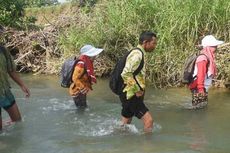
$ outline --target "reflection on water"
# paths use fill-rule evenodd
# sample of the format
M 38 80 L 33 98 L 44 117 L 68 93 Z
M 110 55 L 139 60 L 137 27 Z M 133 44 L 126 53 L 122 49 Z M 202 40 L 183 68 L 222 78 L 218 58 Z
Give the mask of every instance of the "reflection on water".
M 23 121 L 16 124 L 8 124 L 4 126 L 4 130 L 0 134 L 0 153 L 29 153 L 33 152 L 40 153 L 48 152 L 69 153 L 119 153 L 123 152 L 132 153 L 198 153 L 202 152 L 221 153 L 227 153 L 230 149 L 230 138 L 229 133 L 230 125 L 228 119 L 230 116 L 229 90 L 214 89 L 210 91 L 209 98 L 209 105 L 206 109 L 200 110 L 188 110 L 191 105 L 191 99 L 189 91 L 185 89 L 156 90 L 148 88 L 145 101 L 150 110 L 155 122 L 154 127 L 153 134 L 143 134 L 143 128 L 142 121 L 134 118 L 132 125 L 121 126 L 120 119 L 120 115 L 121 107 L 117 97 L 110 92 L 107 80 L 100 80 L 88 97 L 89 108 L 85 110 L 77 110 L 66 89 L 60 87 L 56 77 L 44 76 L 23 76 L 30 88 L 33 96 L 27 100 L 23 97 L 19 88 L 13 85 L 13 92 L 14 92 L 23 117 Z M 3 118 L 6 122 L 8 118 L 7 114 L 3 112 Z
M 205 129 L 203 128 L 202 127 L 202 120 L 197 116 L 191 116 L 191 118 L 187 125 L 189 129 L 190 128 L 191 129 L 188 134 L 191 138 L 191 140 L 190 145 L 189 145 L 192 150 L 203 151 L 205 150 L 206 146 L 208 143 L 205 133 Z

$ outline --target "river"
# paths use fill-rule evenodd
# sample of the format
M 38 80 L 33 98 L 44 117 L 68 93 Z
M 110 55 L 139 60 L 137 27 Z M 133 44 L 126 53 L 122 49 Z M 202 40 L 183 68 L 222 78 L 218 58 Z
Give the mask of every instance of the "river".
M 12 90 L 16 97 L 23 119 L 23 121 L 16 124 L 5 125 L 0 135 L 0 153 L 230 153 L 230 136 L 229 132 L 230 126 L 229 120 L 230 116 L 230 90 L 226 89 L 211 89 L 209 92 L 209 104 L 207 108 L 199 110 L 189 110 L 191 97 L 189 91 L 185 88 L 174 88 L 165 90 L 159 90 L 148 87 L 145 98 L 145 102 L 154 118 L 154 129 L 152 134 L 144 134 L 141 120 L 134 118 L 132 124 L 124 128 L 120 127 L 120 115 L 121 107 L 118 98 L 110 90 L 108 86 L 108 80 L 99 79 L 93 90 L 88 96 L 88 100 L 89 108 L 85 110 L 77 110 L 66 89 L 60 87 L 58 77 L 54 76 L 43 76 L 23 75 L 22 77 L 31 90 L 31 98 L 25 99 L 19 87 L 12 83 Z M 8 116 L 5 111 L 1 111 L 3 120 L 8 120 Z

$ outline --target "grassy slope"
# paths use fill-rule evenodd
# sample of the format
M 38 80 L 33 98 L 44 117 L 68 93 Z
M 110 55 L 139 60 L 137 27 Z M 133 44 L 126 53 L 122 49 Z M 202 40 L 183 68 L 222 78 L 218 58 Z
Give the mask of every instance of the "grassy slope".
M 148 79 L 157 86 L 173 86 L 178 84 L 182 66 L 186 57 L 196 51 L 194 46 L 198 44 L 203 36 L 207 34 L 212 34 L 221 39 L 229 43 L 230 35 L 230 0 L 198 0 L 195 2 L 192 0 L 132 0 L 123 0 L 119 1 L 115 0 L 101 0 L 94 8 L 81 8 L 77 14 L 71 14 L 74 7 L 68 4 L 61 6 L 37 9 L 27 11 L 39 17 L 38 23 L 46 23 L 41 16 L 45 16 L 49 21 L 56 18 L 57 14 L 69 14 L 78 18 L 78 22 L 72 24 L 69 28 L 64 31 L 64 35 L 59 37 L 60 47 L 64 49 L 66 53 L 79 49 L 84 43 L 90 43 L 100 47 L 104 47 L 108 56 L 112 58 L 112 60 L 116 59 L 123 54 L 123 52 L 136 45 L 139 33 L 144 30 L 152 30 L 157 32 L 158 36 L 158 47 L 155 54 L 148 56 Z M 229 53 L 228 53 L 219 66 L 219 74 L 218 78 L 223 80 L 230 76 L 229 71 L 230 67 L 228 63 Z M 224 70 L 220 67 L 227 67 Z

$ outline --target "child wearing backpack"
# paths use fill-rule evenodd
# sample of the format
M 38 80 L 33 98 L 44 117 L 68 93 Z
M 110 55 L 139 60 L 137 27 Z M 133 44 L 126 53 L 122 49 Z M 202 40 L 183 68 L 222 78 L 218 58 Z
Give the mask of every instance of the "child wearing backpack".
M 78 59 L 76 64 L 75 64 L 72 76 L 72 82 L 69 88 L 69 92 L 72 97 L 77 108 L 83 108 L 87 107 L 86 96 L 89 91 L 92 90 L 92 84 L 95 83 L 96 83 L 96 78 L 94 72 L 93 62 L 96 56 L 102 52 L 104 50 L 103 49 L 92 47 L 94 46 L 88 45 L 86 45 L 82 47 L 80 51 L 80 56 Z
M 212 79 L 216 76 L 217 70 L 215 60 L 215 52 L 217 48 L 217 46 L 223 44 L 223 41 L 218 41 L 215 37 L 211 35 L 206 35 L 202 40 L 202 44 L 201 44 L 203 48 L 200 53 L 201 53 L 197 58 L 195 62 L 195 68 L 194 66 L 193 76 L 194 80 L 189 84 L 189 87 L 192 93 L 192 106 L 195 108 L 201 108 L 205 107 L 208 103 L 208 89 L 211 85 L 212 83 Z
M 28 88 L 20 77 L 16 72 L 16 67 L 13 59 L 10 54 L 10 53 L 4 46 L 0 45 L 0 132 L 2 129 L 3 124 L 2 121 L 2 114 L 1 112 L 3 108 L 6 111 L 10 117 L 10 123 L 12 122 L 16 122 L 21 121 L 21 114 L 19 110 L 18 106 L 16 102 L 15 97 L 12 92 L 11 89 L 9 78 L 11 78 L 14 82 L 18 84 L 21 89 L 24 93 L 26 98 L 28 98 L 30 96 L 30 92 L 29 88 Z M 3 35 L 5 31 L 4 27 L 0 25 L 0 36 L 4 36 Z

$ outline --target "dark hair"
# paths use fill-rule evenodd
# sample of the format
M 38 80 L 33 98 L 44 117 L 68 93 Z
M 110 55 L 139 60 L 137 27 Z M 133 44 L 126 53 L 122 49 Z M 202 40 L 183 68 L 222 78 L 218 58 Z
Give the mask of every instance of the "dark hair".
M 144 44 L 142 43 L 146 40 L 147 41 L 151 41 L 152 40 L 152 36 L 153 37 L 157 38 L 156 34 L 153 32 L 149 31 L 145 31 L 141 33 L 139 39 L 139 44 Z
M 0 34 L 4 32 L 5 29 L 4 28 L 1 24 L 0 26 Z

